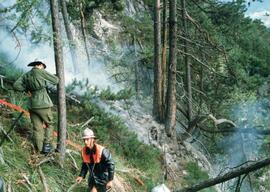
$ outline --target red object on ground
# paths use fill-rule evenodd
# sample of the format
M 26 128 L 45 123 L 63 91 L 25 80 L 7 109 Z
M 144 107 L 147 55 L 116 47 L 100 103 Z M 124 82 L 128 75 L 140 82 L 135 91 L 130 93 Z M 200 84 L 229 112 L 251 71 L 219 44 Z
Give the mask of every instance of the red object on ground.
M 24 115 L 30 116 L 29 112 L 16 105 L 10 103 L 4 100 L 0 99 L 0 104 L 1 104 L 5 105 L 15 110 L 20 112 L 24 112 Z
M 22 108 L 16 105 L 10 103 L 2 99 L 0 99 L 0 104 L 6 105 L 7 106 L 15 110 L 20 112 L 24 112 L 23 114 L 29 117 L 30 115 L 30 113 Z M 78 150 L 80 150 L 83 148 L 80 145 L 75 143 L 70 140 L 66 140 L 66 143 L 71 146 L 72 146 Z M 58 134 L 55 130 L 53 133 L 53 136 L 57 137 L 58 135 Z
M 67 144 L 75 148 L 80 151 L 81 151 L 82 147 L 81 145 L 75 143 L 70 140 L 66 140 L 66 144 Z M 58 135 L 58 134 L 55 130 L 53 133 L 54 138 L 55 137 L 59 136 Z

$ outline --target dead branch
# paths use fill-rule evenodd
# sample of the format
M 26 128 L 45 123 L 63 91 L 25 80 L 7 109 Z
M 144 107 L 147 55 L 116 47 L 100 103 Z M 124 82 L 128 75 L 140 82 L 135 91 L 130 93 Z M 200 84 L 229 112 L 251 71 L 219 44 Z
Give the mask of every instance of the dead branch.
M 0 164 L 5 164 L 3 152 L 2 148 L 0 146 Z
M 75 103 L 80 104 L 81 102 L 77 99 L 75 95 L 70 94 L 66 94 L 67 99 L 68 99 L 74 102 Z
M 68 189 L 67 192 L 72 192 L 74 188 L 79 184 L 77 183 L 72 184 Z
M 217 126 L 223 123 L 227 123 L 233 126 L 234 127 L 236 127 L 236 124 L 230 120 L 224 119 L 217 119 L 211 114 L 209 114 L 209 118 L 213 120 L 215 125 L 215 127 L 219 127 Z
M 199 90 L 192 86 L 191 89 L 192 87 L 192 91 L 193 89 L 196 93 L 197 92 L 205 98 L 207 98 L 207 96 L 203 91 Z
M 31 188 L 25 183 L 23 182 L 21 183 L 19 184 L 21 184 L 26 188 L 27 188 L 29 192 L 32 192 Z
M 36 164 L 35 163 L 35 167 L 39 167 L 40 166 L 44 163 L 49 162 L 54 160 L 56 159 L 52 156 L 48 156 L 50 157 L 47 157 L 43 159 L 39 162 Z
M 193 23 L 194 26 L 203 34 L 205 34 L 205 36 L 208 42 L 214 47 L 221 52 L 222 52 L 224 51 L 220 49 L 211 39 L 209 34 L 206 30 L 202 29 L 202 28 L 195 19 L 194 19 L 190 16 L 186 10 L 185 9 L 185 14 L 188 20 L 192 23 Z
M 270 131 L 269 129 L 267 130 L 259 130 L 254 127 L 255 128 L 249 128 L 239 129 L 235 130 L 237 129 L 233 129 L 217 130 L 208 130 L 201 127 L 200 128 L 202 131 L 214 134 L 219 133 L 229 133 L 234 132 L 243 133 L 250 134 L 265 135 L 270 135 Z
M 88 125 L 94 118 L 94 116 L 92 117 L 85 122 L 81 127 L 82 128 Z
M 66 152 L 71 153 L 73 153 L 79 156 L 81 156 L 81 153 L 75 150 L 70 149 L 66 149 Z
M 193 55 L 189 53 L 187 53 L 179 49 L 176 50 L 183 54 L 189 56 L 202 65 L 209 70 L 209 71 L 214 73 L 222 77 L 226 77 L 225 76 L 215 71 L 216 70 L 212 68 L 207 65 L 203 62 Z
M 71 159 L 75 168 L 77 169 L 75 170 L 79 170 L 79 169 L 75 160 L 71 154 L 72 153 L 68 152 L 67 153 Z
M 0 87 L 3 89 L 5 89 L 4 84 L 4 78 L 7 78 L 5 76 L 1 75 L 0 76 Z
M 7 185 L 7 192 L 12 192 L 13 191 L 11 186 L 11 182 L 9 181 Z
M 25 18 L 25 17 L 28 13 L 29 12 L 31 11 L 31 7 L 32 8 L 34 3 L 31 3 L 28 8 L 24 10 L 22 14 L 21 14 L 19 18 L 20 18 L 18 22 L 16 24 L 10 31 L 11 34 L 21 23 L 22 23 Z
M 167 168 L 168 178 L 169 176 L 171 181 L 172 180 L 176 181 L 176 178 L 178 178 L 177 174 L 175 173 L 174 169 L 172 169 L 169 165 Z
M 137 41 L 142 51 L 143 49 L 144 51 L 144 48 L 139 38 L 136 38 Z
M 193 44 L 199 47 L 204 48 L 205 46 L 188 38 L 183 36 L 179 34 L 176 36 L 179 37 L 179 38 L 184 40 L 191 44 Z
M 13 140 L 3 128 L 4 127 L 0 126 L 0 129 L 6 138 L 8 138 L 8 140 L 12 142 L 13 143 L 15 142 Z M 5 138 L 1 138 L 4 139 L 5 139 Z M 2 140 L 1 141 L 2 143 Z
M 142 186 L 144 186 L 144 182 L 138 177 L 134 176 L 133 178 L 134 178 L 136 182 Z
M 138 176 L 139 174 L 139 176 L 144 178 L 149 179 L 149 177 L 142 173 L 140 170 L 136 169 L 115 169 L 116 172 L 120 172 L 125 173 L 132 174 L 132 177 L 136 177 L 134 175 Z
M 120 169 L 116 168 L 115 171 L 118 172 L 127 173 L 129 173 L 133 170 L 127 169 Z
M 30 187 L 32 189 L 33 188 L 33 184 L 29 181 L 28 177 L 24 174 L 22 174 L 22 176 L 26 182 Z
M 64 95 L 66 96 L 67 101 L 70 101 L 76 104 L 81 104 L 80 99 L 79 101 L 76 97 L 78 96 L 77 95 L 69 94 Z M 53 93 L 57 93 L 57 89 L 55 87 L 51 86 L 46 88 L 48 89 L 48 90 Z
M 228 129 L 216 130 L 208 130 L 204 128 L 200 127 L 200 129 L 206 132 L 215 134 L 216 133 L 228 133 L 238 131 L 236 132 L 241 133 L 263 135 L 270 135 L 270 129 L 262 130 L 257 129 L 256 127 L 248 128 L 237 128 L 237 125 L 232 121 L 224 118 L 218 119 L 211 114 L 209 114 L 208 117 L 215 122 L 214 123 L 214 124 L 217 129 L 219 125 L 225 123 L 230 125 L 232 126 Z
M 9 134 L 16 128 L 17 124 L 24 113 L 24 112 L 23 110 L 20 114 L 15 120 L 12 124 L 11 128 L 7 131 L 9 132 L 5 132 L 3 128 L 2 130 L 5 135 L 5 137 L 4 136 L 0 142 L 0 145 L 1 147 L 4 142 L 6 137 L 7 138 L 9 138 Z
M 248 173 L 253 172 L 257 170 L 270 165 L 270 158 L 266 158 L 266 159 L 258 161 L 257 162 L 242 166 L 226 173 L 222 175 L 203 181 L 191 187 L 180 189 L 176 190 L 176 192 L 194 192 L 210 187 L 220 183 L 222 183 L 232 179 Z
M 200 115 L 198 116 L 197 116 L 189 123 L 187 131 L 189 133 L 191 133 L 195 128 L 198 124 L 206 120 L 207 116 L 208 115 Z
M 21 52 L 21 44 L 15 33 L 16 32 L 12 32 L 12 34 L 14 37 L 17 43 L 16 48 L 19 47 L 19 50 L 16 56 L 12 61 L 8 63 L 8 65 L 13 64 L 18 58 Z
M 68 125 L 68 127 L 76 127 L 80 125 L 80 123 L 73 124 L 69 123 L 67 123 Z
M 44 189 L 45 192 L 49 192 L 49 190 L 47 182 L 44 174 L 40 166 L 38 167 L 38 171 L 40 175 L 42 183 L 43 183 Z

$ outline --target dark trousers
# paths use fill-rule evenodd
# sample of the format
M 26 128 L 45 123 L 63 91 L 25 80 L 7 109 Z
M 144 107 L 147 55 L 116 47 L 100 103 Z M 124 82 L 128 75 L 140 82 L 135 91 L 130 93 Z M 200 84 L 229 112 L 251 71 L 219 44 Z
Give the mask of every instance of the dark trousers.
M 91 191 L 94 186 L 97 190 L 97 192 L 106 192 L 106 184 L 102 185 L 98 184 L 97 185 L 92 177 L 89 177 L 88 180 L 88 184 L 90 191 Z

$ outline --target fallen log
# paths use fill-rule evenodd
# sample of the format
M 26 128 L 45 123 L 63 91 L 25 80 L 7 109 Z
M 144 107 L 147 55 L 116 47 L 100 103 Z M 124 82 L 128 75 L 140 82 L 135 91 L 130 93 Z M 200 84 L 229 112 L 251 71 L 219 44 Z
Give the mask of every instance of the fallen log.
M 262 160 L 252 163 L 243 165 L 235 169 L 224 174 L 201 182 L 197 184 L 190 187 L 185 188 L 176 190 L 176 192 L 195 192 L 215 185 L 232 179 L 240 176 L 244 174 L 249 174 L 249 173 L 270 165 L 270 158 L 265 158 L 267 159 Z

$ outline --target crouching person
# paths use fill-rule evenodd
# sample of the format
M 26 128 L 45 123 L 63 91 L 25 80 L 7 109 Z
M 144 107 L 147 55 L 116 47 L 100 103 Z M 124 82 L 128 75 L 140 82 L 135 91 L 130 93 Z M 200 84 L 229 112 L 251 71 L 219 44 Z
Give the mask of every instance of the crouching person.
M 88 185 L 90 189 L 90 192 L 105 192 L 112 188 L 112 182 L 114 175 L 114 162 L 109 151 L 107 149 L 100 145 L 95 142 L 96 137 L 95 136 L 92 130 L 88 128 L 86 128 L 83 132 L 83 137 L 85 145 L 81 151 L 82 155 L 82 164 L 81 171 L 79 175 L 76 180 L 77 183 L 80 183 L 85 177 L 88 171 L 89 171 Z

